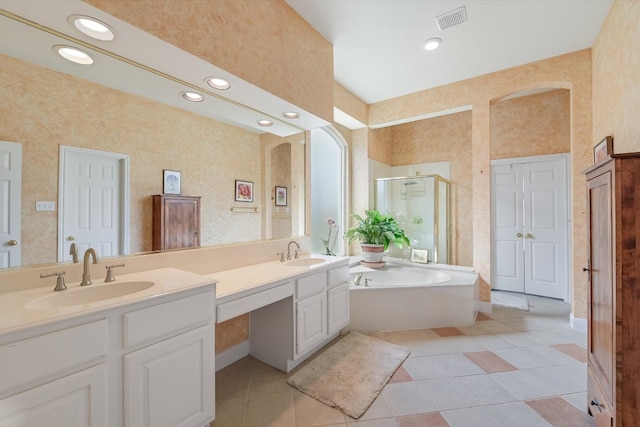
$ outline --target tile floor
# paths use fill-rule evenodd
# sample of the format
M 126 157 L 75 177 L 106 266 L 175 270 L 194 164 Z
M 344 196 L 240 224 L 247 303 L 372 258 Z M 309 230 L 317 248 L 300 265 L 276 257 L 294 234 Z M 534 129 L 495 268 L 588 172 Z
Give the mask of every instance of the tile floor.
M 397 371 L 366 413 L 357 421 L 290 387 L 286 382 L 289 375 L 268 366 L 249 356 L 218 372 L 216 378 L 216 420 L 210 425 L 215 427 L 254 426 L 337 426 L 398 427 L 421 426 L 446 427 L 535 427 L 540 426 L 571 427 L 594 426 L 594 422 L 586 413 L 586 334 L 569 328 L 569 307 L 560 301 L 530 296 L 530 312 L 496 307 L 490 316 L 480 315 L 474 325 L 469 327 L 380 332 L 372 336 L 411 348 L 411 355 Z

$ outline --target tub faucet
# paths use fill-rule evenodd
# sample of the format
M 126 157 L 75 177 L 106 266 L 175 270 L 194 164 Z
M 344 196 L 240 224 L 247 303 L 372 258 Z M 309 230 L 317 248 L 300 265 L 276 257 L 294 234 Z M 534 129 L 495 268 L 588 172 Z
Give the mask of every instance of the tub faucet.
M 362 278 L 363 274 L 364 273 L 357 273 L 354 279 L 354 284 L 356 285 L 360 285 L 360 282 Z
M 295 252 L 295 254 L 294 258 L 297 259 L 298 259 L 298 252 L 300 249 L 300 247 L 298 243 L 292 240 L 292 241 L 289 242 L 287 248 L 287 260 L 291 260 L 291 254 L 290 252 L 291 244 L 295 244 L 297 249 L 293 251 Z
M 79 286 L 84 286 L 91 285 L 92 283 L 90 275 L 89 258 L 92 257 L 93 259 L 93 264 L 97 264 L 99 261 L 98 256 L 96 252 L 93 248 L 88 248 L 84 255 L 83 266 L 83 273 L 82 280 Z

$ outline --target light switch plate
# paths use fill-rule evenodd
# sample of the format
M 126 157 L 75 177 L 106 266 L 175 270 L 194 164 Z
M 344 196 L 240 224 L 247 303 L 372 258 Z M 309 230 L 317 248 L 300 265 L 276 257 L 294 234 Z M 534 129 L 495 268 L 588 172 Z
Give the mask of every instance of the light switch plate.
M 55 202 L 53 201 L 36 201 L 36 211 L 54 211 L 55 209 Z

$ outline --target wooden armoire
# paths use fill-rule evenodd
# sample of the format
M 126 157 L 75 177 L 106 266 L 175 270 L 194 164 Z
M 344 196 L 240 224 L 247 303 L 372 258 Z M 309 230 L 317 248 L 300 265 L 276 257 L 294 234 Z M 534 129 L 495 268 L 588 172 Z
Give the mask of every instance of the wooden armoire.
M 200 236 L 201 220 L 200 216 L 201 204 L 201 197 L 194 196 L 165 195 L 153 195 L 153 203 L 152 250 L 160 250 L 195 247 L 200 246 Z
M 640 153 L 613 155 L 586 170 L 588 207 L 589 247 L 589 264 L 587 268 L 589 276 L 588 303 L 588 408 L 598 427 L 632 427 L 640 425 Z

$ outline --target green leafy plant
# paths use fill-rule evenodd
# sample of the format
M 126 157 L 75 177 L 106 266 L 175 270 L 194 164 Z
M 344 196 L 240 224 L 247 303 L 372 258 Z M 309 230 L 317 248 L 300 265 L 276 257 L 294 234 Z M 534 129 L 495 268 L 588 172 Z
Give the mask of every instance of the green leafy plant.
M 349 243 L 357 239 L 364 244 L 383 244 L 385 252 L 391 243 L 400 248 L 404 246 L 410 246 L 410 242 L 404 231 L 399 225 L 395 219 L 389 215 L 384 215 L 376 210 L 365 210 L 365 217 L 355 214 L 353 216 L 357 221 L 357 225 L 349 229 L 345 234 L 345 238 L 347 238 Z

